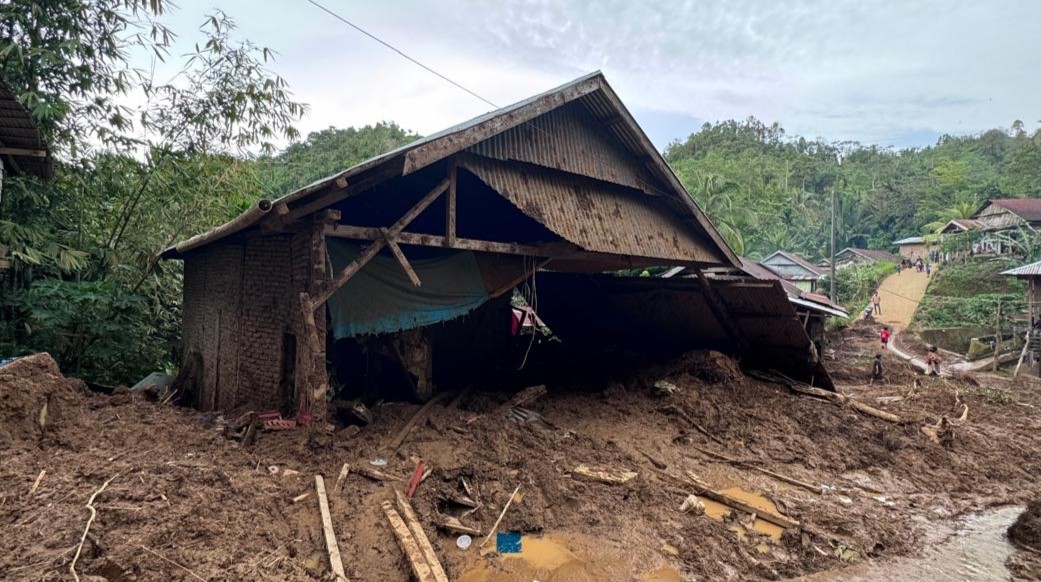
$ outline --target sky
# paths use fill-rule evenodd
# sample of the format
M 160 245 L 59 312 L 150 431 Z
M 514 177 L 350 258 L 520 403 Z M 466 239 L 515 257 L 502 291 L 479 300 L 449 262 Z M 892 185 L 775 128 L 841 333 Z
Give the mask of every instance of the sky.
M 382 0 L 315 0 L 501 107 L 599 69 L 659 149 L 696 131 L 703 123 L 754 116 L 768 123 L 779 122 L 788 134 L 901 148 L 931 145 L 943 134 L 970 134 L 1022 120 L 1031 131 L 1041 118 L 1041 36 L 1035 30 L 1041 19 L 1041 0 L 856 0 L 702 0 L 649 2 L 630 0 L 590 2 L 579 0 Z M 218 6 L 238 24 L 238 35 L 279 53 L 270 68 L 287 80 L 296 98 L 310 105 L 308 116 L 297 125 L 302 132 L 390 121 L 425 135 L 489 111 L 492 107 L 413 64 L 304 0 L 173 0 L 178 4 L 161 19 L 178 34 L 181 51 L 199 39 L 197 28 Z

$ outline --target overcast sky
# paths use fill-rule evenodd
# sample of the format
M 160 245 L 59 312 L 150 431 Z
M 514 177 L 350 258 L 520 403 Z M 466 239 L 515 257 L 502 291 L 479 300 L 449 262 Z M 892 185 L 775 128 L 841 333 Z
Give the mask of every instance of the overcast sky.
M 1041 0 L 849 0 L 733 0 L 672 2 L 551 0 L 480 1 L 476 0 L 397 1 L 317 0 L 334 11 L 501 106 L 600 69 L 659 148 L 696 130 L 703 122 L 755 116 L 767 122 L 777 121 L 791 134 L 903 147 L 929 145 L 942 133 L 963 134 L 1009 125 L 1018 118 L 1034 129 L 1041 116 Z M 363 125 L 387 119 L 425 135 L 490 110 L 489 106 L 439 79 L 302 0 L 174 0 L 179 4 L 163 20 L 186 41 L 195 42 L 197 25 L 218 6 L 236 21 L 240 35 L 280 53 L 272 69 L 287 79 L 297 98 L 309 104 L 312 111 L 299 125 L 303 133 L 331 126 Z

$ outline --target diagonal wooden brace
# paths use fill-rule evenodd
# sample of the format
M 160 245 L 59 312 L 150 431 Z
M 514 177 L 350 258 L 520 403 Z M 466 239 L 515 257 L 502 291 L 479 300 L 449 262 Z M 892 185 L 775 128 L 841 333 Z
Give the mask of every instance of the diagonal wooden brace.
M 380 231 L 386 244 L 415 287 L 420 287 L 422 283 L 419 277 L 392 236 L 387 228 L 381 228 Z

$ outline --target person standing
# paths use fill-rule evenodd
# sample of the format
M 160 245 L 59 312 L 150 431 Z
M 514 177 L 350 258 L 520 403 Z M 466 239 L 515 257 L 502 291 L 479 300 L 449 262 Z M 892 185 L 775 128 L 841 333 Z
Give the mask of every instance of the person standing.
M 887 349 L 891 336 L 891 334 L 887 326 L 884 326 L 880 333 L 880 338 L 883 349 Z
M 927 370 L 927 375 L 940 376 L 940 359 L 936 345 L 930 345 L 926 358 Z
M 925 265 L 925 270 L 927 277 L 931 276 L 931 264 L 932 263 L 928 262 Z
M 878 290 L 875 290 L 871 297 L 871 302 L 874 308 L 874 313 L 878 315 L 882 315 L 880 304 L 880 294 Z
M 882 354 L 876 354 L 873 364 L 871 380 L 869 385 L 873 385 L 875 381 L 882 381 L 884 373 L 882 363 Z

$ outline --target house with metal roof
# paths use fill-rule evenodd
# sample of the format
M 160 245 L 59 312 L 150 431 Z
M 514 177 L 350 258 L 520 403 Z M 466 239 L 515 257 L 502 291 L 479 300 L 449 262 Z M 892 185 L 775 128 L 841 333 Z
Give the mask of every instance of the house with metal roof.
M 888 262 L 896 264 L 900 262 L 901 258 L 887 251 L 872 249 L 865 249 L 849 247 L 837 253 L 835 257 L 836 265 L 838 267 L 860 264 L 866 264 L 878 262 Z
M 935 243 L 921 236 L 909 237 L 895 241 L 892 244 L 898 248 L 898 253 L 900 257 L 913 261 L 919 259 L 926 260 L 929 256 L 931 251 L 935 250 Z
M 825 276 L 825 271 L 795 253 L 778 250 L 759 262 L 786 280 L 794 284 L 801 289 L 810 292 L 815 292 L 820 282 Z
M 1038 367 L 1041 362 L 1041 261 L 1039 261 L 1004 271 L 1002 275 L 1013 277 L 1027 281 L 1026 301 L 1029 318 L 1029 325 L 1027 337 L 1021 356 L 1015 370 L 1017 376 L 1025 362 L 1028 370 L 1037 375 L 1041 375 L 1041 371 Z
M 951 234 L 957 234 L 981 228 L 980 222 L 974 219 L 952 219 L 937 232 L 942 235 Z
M 528 300 L 548 326 L 565 336 L 574 309 L 552 309 L 546 290 L 551 279 L 565 289 L 597 284 L 602 291 L 625 278 L 604 283 L 594 274 L 656 266 L 684 266 L 695 270 L 741 264 L 683 187 L 601 74 L 595 72 L 552 90 L 421 139 L 323 179 L 276 200 L 263 200 L 227 223 L 167 248 L 163 258 L 184 260 L 183 364 L 178 386 L 201 409 L 276 408 L 300 418 L 324 415 L 326 403 L 366 386 L 388 391 L 394 386 L 421 399 L 453 381 L 452 374 L 472 374 L 485 353 L 501 343 L 512 316 L 509 298 L 519 284 L 532 295 Z M 750 345 L 714 291 L 686 284 L 686 296 L 703 295 L 696 309 L 732 345 Z M 686 331 L 691 343 L 720 343 L 695 327 Z M 565 295 L 555 299 L 574 306 L 585 299 Z M 639 333 L 619 338 L 641 346 Z M 605 333 L 588 341 L 607 342 Z
M 1016 251 L 1015 241 L 1019 236 L 1020 229 L 1027 228 L 1035 230 L 1041 227 L 1041 199 L 1027 198 L 1023 199 L 994 199 L 985 201 L 972 217 L 984 234 L 977 247 L 978 253 L 1008 254 Z

